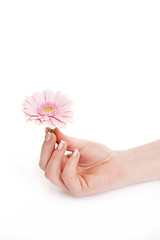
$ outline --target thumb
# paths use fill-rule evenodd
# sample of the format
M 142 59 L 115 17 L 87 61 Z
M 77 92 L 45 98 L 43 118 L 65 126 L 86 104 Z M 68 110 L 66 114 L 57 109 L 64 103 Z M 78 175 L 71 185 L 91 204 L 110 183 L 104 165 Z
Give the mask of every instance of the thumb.
M 56 135 L 57 141 L 55 142 L 59 143 L 62 140 L 66 141 L 67 145 L 67 150 L 72 151 L 74 151 L 75 148 L 78 148 L 80 150 L 84 147 L 87 142 L 86 140 L 82 139 L 80 139 L 69 136 L 66 135 L 59 130 L 60 129 L 56 127 L 54 130 L 54 134 Z

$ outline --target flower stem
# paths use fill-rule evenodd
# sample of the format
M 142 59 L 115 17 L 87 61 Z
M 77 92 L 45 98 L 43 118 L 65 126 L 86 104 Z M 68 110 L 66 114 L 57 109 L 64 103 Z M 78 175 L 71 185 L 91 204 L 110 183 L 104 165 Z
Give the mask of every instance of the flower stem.
M 54 133 L 54 129 L 51 129 L 50 127 L 50 132 Z

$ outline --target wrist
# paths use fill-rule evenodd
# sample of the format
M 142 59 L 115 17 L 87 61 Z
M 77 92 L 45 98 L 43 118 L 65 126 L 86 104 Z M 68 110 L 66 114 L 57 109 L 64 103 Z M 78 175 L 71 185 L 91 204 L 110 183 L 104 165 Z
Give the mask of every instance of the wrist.
M 156 141 L 148 144 L 127 150 L 121 151 L 116 151 L 116 154 L 119 159 L 121 163 L 121 164 L 125 170 L 125 175 L 128 183 L 132 184 L 135 183 L 149 181 L 160 180 L 160 140 Z

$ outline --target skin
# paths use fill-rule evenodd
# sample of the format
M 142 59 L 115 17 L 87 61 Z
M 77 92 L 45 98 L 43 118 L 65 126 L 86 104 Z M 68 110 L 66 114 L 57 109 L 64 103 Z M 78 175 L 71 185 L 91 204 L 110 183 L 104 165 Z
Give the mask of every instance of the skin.
M 89 141 L 68 136 L 64 134 L 57 128 L 54 129 L 54 133 L 50 131 L 50 128 L 45 128 L 46 136 L 42 146 L 39 165 L 44 172 L 46 178 L 54 184 L 75 196 L 82 196 L 95 194 L 137 183 L 148 181 L 160 180 L 160 140 L 131 149 L 122 151 L 115 151 L 100 143 Z M 65 145 L 59 150 L 57 146 L 60 142 L 62 139 Z M 79 150 L 75 156 L 72 155 L 75 149 Z M 71 153 L 66 154 L 67 150 Z M 47 139 L 48 135 L 51 139 Z

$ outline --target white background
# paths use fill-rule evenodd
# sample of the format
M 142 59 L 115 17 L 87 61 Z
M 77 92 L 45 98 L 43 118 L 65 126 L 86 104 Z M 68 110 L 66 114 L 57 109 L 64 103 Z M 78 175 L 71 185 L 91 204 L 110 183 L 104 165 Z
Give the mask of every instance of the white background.
M 160 16 L 160 2 L 152 0 L 117 1 L 95 0 L 68 1 L 14 0 L 0 0 L 0 137 L 1 141 L 0 158 L 0 240 L 6 240 L 77 239 L 142 240 L 160 240 L 160 181 L 140 184 L 89 197 L 76 198 L 66 194 L 46 180 L 38 165 L 40 151 L 44 136 L 44 126 L 39 126 L 32 122 L 26 123 L 23 113 L 21 112 L 23 99 L 37 91 L 41 91 L 47 88 L 67 94 L 74 104 L 74 122 L 62 130 L 68 135 L 85 138 L 103 143 L 114 149 L 126 149 L 159 139 L 160 133 Z

